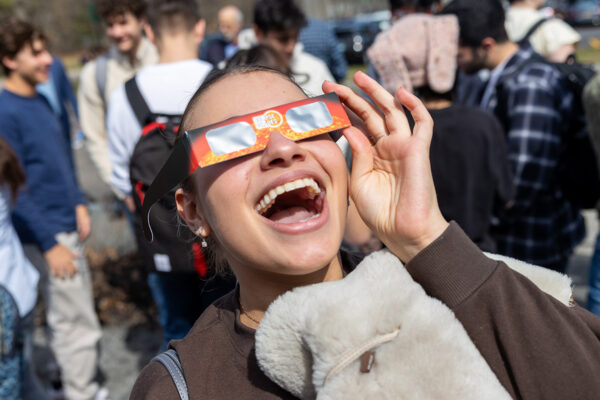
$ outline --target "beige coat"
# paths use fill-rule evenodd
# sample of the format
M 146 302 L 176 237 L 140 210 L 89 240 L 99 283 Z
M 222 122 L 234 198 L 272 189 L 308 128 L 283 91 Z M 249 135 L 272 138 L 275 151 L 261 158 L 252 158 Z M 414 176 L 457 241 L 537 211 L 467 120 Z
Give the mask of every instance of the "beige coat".
M 135 63 L 131 64 L 127 57 L 121 53 L 113 46 L 107 53 L 108 59 L 105 92 L 104 99 L 100 93 L 96 77 L 96 61 L 88 62 L 81 71 L 78 94 L 78 102 L 81 127 L 86 137 L 86 146 L 91 159 L 103 181 L 110 185 L 111 167 L 108 154 L 108 145 L 106 127 L 106 112 L 111 92 L 138 72 L 144 66 L 158 63 L 158 54 L 156 49 L 147 38 L 143 38 L 137 51 Z

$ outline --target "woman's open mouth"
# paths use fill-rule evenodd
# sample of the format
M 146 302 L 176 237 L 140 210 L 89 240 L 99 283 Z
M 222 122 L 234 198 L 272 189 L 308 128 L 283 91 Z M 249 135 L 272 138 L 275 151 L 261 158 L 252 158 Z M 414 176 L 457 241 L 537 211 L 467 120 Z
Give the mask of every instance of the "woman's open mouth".
M 293 224 L 306 222 L 319 217 L 323 210 L 325 199 L 324 192 L 313 178 L 301 178 L 284 184 L 271 189 L 261 199 L 255 207 L 256 211 L 262 216 L 278 224 Z

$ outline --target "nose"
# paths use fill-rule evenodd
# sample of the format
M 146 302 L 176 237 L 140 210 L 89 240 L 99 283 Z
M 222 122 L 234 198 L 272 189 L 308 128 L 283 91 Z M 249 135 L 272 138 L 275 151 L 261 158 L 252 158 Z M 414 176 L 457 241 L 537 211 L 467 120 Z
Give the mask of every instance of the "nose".
M 289 39 L 286 43 L 284 49 L 284 50 L 288 55 L 292 55 L 294 51 L 295 45 L 296 47 L 297 40 L 291 39 Z
M 297 162 L 303 161 L 306 157 L 306 150 L 296 142 L 286 137 L 279 132 L 271 132 L 268 143 L 261 157 L 261 167 L 264 169 L 269 169 L 277 167 L 288 167 Z
M 49 66 L 53 63 L 53 60 L 51 55 L 48 51 L 44 51 L 44 52 L 42 55 L 42 61 L 44 65 Z
M 116 38 L 122 36 L 122 30 L 120 26 L 121 25 L 114 23 L 116 24 L 111 25 L 107 30 L 107 34 L 109 37 Z

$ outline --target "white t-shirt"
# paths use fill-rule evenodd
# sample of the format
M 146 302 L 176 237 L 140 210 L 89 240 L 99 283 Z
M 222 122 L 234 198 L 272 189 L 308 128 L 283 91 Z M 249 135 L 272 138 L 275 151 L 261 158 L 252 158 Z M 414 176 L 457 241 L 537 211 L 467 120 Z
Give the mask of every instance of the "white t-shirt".
M 581 36 L 572 27 L 562 20 L 555 18 L 551 18 L 538 27 L 529 39 L 535 51 L 544 56 L 551 54 L 563 46 L 569 44 L 576 44 L 581 40 Z M 518 7 L 510 7 L 507 12 L 505 22 L 505 27 L 510 40 L 516 42 L 520 41 L 534 24 L 545 16 L 533 9 Z
M 303 90 L 311 97 L 323 94 L 322 85 L 325 80 L 336 82 L 327 66 L 323 61 L 316 57 L 303 51 L 303 45 L 299 42 L 295 48 L 290 64 L 294 79 Z
M 167 114 L 182 114 L 191 98 L 212 68 L 211 64 L 195 59 L 178 62 L 152 65 L 144 68 L 136 75 L 136 81 L 141 93 L 152 112 Z M 127 98 L 124 83 L 111 94 L 107 116 L 107 127 L 109 146 L 109 154 L 112 167 L 111 184 L 118 190 L 126 195 L 131 194 L 131 187 L 129 175 L 129 161 L 141 134 L 142 127 L 139 123 Z

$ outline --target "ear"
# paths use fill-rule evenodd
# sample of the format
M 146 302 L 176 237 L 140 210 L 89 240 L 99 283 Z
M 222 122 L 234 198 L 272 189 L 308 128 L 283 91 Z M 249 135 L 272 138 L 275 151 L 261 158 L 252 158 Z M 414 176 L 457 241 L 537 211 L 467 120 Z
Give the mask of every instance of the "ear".
M 487 52 L 495 47 L 497 43 L 496 40 L 490 37 L 485 37 L 481 42 L 480 47 Z
M 205 237 L 209 235 L 211 231 L 210 226 L 209 226 L 200 209 L 199 205 L 195 196 L 184 191 L 181 188 L 176 190 L 175 196 L 176 204 L 178 213 L 188 226 L 195 234 L 198 228 L 203 228 L 203 236 Z
M 260 42 L 263 38 L 263 32 L 259 29 L 257 25 L 253 25 L 253 30 L 257 41 Z
M 12 58 L 8 56 L 4 56 L 3 58 L 2 56 L 1 62 L 5 67 L 12 71 L 13 71 L 17 68 L 17 64 L 14 58 Z
M 149 24 L 144 24 L 143 27 L 144 32 L 146 36 L 152 43 L 156 45 L 156 37 L 153 30 Z
M 194 29 L 194 35 L 197 42 L 197 43 L 201 43 L 203 40 L 205 34 L 206 24 L 205 19 L 201 19 L 195 24 Z

